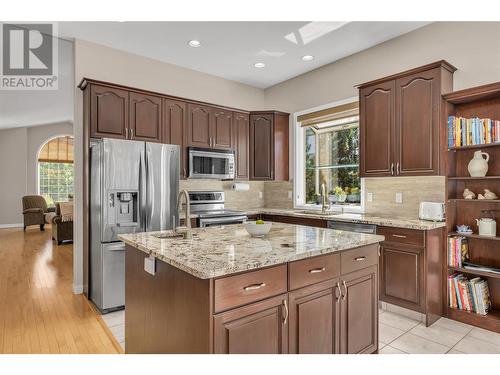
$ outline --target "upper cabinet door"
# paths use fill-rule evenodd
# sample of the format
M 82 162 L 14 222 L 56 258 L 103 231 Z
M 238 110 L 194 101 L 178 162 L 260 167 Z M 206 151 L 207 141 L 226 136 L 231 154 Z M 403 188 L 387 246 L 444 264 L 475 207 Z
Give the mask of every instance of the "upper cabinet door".
M 90 107 L 90 136 L 98 138 L 104 137 L 111 138 L 117 138 L 126 139 L 128 131 L 129 111 L 129 95 L 128 91 L 115 88 L 97 85 L 92 84 L 90 90 L 91 102 Z
M 213 125 L 211 134 L 212 142 L 212 148 L 223 149 L 229 150 L 233 149 L 233 116 L 232 112 L 228 111 L 214 109 L 213 114 Z
M 233 116 L 234 120 L 234 124 L 233 127 L 235 135 L 234 137 L 236 168 L 236 179 L 248 179 L 249 177 L 249 115 L 244 113 L 240 113 L 234 112 Z
M 396 80 L 396 150 L 395 159 L 397 175 L 424 175 L 439 174 L 439 162 L 438 158 L 439 148 L 439 127 L 441 94 L 440 87 L 440 68 L 422 72 L 405 77 Z
M 130 120 L 129 124 L 130 128 L 130 139 L 152 142 L 161 142 L 161 99 L 160 97 L 132 92 L 129 93 L 130 106 Z
M 188 145 L 195 147 L 212 148 L 212 140 L 210 128 L 211 128 L 212 108 L 195 104 L 188 104 Z
M 390 81 L 360 89 L 360 139 L 361 143 L 360 152 L 360 165 L 361 169 L 360 173 L 361 177 L 391 176 L 395 174 L 393 159 L 394 118 L 395 82 Z
M 187 178 L 187 170 L 186 131 L 185 132 L 187 121 L 187 105 L 185 102 L 167 99 L 163 99 L 163 107 L 162 111 L 163 115 L 162 142 L 164 143 L 178 145 L 181 147 L 181 167 L 180 169 L 182 178 Z
M 274 180 L 274 116 L 271 114 L 254 114 L 250 116 L 250 179 L 255 180 Z

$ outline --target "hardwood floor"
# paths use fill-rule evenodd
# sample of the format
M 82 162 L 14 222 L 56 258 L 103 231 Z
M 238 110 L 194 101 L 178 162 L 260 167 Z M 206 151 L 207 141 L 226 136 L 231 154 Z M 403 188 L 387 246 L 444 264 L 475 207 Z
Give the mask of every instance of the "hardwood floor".
M 48 225 L 44 233 L 33 227 L 25 232 L 20 229 L 0 229 L 0 353 L 78 353 L 107 354 L 123 352 L 118 343 L 107 330 L 100 316 L 96 313 L 83 295 L 73 295 L 72 290 L 72 244 L 64 244 L 58 247 L 51 239 L 51 229 Z

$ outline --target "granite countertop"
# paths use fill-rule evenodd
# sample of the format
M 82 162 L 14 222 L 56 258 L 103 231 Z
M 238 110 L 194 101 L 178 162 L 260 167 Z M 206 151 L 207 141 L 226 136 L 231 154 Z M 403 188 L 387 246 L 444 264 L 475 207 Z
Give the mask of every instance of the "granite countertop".
M 159 234 L 171 234 L 171 231 L 124 234 L 118 236 L 120 240 L 164 262 L 202 279 L 214 278 L 244 271 L 252 270 L 324 254 L 338 252 L 383 241 L 383 236 L 279 223 L 273 223 L 271 230 L 265 238 L 251 238 L 243 225 L 218 226 L 192 229 L 193 238 L 188 240 L 180 238 L 169 238 L 161 239 L 155 236 Z
M 260 209 L 246 210 L 247 214 L 267 214 L 291 216 L 298 217 L 317 218 L 327 220 L 347 222 L 370 224 L 393 227 L 422 230 L 431 230 L 447 226 L 445 222 L 439 222 L 426 221 L 416 218 L 398 217 L 380 214 L 379 215 L 365 214 L 352 214 L 350 213 L 340 214 L 321 215 L 321 212 L 315 213 L 303 213 L 304 210 L 294 209 L 266 208 L 258 208 Z

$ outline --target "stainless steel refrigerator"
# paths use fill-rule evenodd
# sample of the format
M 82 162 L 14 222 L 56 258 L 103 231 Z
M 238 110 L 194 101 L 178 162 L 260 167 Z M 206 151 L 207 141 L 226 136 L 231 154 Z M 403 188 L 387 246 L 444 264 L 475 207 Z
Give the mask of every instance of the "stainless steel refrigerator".
M 125 244 L 118 240 L 117 234 L 172 229 L 174 220 L 178 221 L 176 206 L 179 184 L 180 152 L 179 146 L 135 141 L 109 139 L 105 138 L 91 141 L 90 162 L 90 210 L 89 297 L 102 313 L 123 307 L 125 303 Z

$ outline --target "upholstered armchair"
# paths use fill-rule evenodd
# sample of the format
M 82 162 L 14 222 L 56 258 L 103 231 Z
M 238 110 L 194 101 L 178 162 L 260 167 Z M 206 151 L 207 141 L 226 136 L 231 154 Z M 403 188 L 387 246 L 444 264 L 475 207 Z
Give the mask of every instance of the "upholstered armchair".
M 43 196 L 35 195 L 25 196 L 22 199 L 23 208 L 24 226 L 24 230 L 26 230 L 26 227 L 32 225 L 39 225 L 42 232 L 44 230 L 45 220 L 45 214 L 51 211 L 55 211 L 55 208 L 48 208 L 45 198 Z
M 63 241 L 73 241 L 73 220 L 67 221 L 62 221 L 62 218 L 59 203 L 56 203 L 55 211 L 56 215 L 52 220 L 52 238 L 56 241 L 58 245 L 61 245 Z

